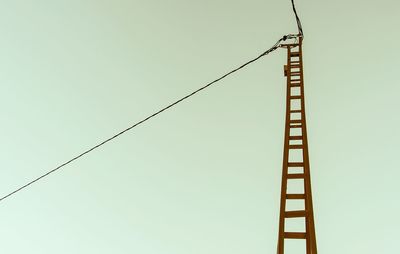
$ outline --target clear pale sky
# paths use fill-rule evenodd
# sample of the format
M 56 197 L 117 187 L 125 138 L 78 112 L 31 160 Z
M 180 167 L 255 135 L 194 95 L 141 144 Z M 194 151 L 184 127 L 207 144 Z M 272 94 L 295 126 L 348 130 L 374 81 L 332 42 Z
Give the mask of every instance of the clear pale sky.
M 213 87 L 14 196 L 0 203 L 0 252 L 10 254 L 130 253 L 151 254 L 255 254 L 276 253 L 284 123 L 285 78 L 283 74 L 286 52 L 281 49 Z M 131 0 L 15 0 L 2 1 L 0 11 L 0 111 L 1 115 L 0 194 L 5 194 L 164 106 L 261 53 L 284 34 L 297 32 L 290 1 L 255 0 L 237 1 L 217 0 L 191 1 Z M 297 5 L 304 29 L 304 66 L 309 143 L 318 249 L 323 254 L 352 253 L 398 253 L 400 203 L 399 199 L 400 87 L 398 83 L 400 3 L 393 0 L 371 1 L 312 1 L 298 0 Z M 288 247 L 289 253 L 299 253 L 295 244 Z

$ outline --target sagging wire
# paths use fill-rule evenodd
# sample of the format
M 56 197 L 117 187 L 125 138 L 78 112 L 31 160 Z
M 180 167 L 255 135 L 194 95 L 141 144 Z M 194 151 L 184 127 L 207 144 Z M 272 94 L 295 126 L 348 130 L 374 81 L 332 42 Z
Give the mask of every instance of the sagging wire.
M 254 62 L 274 51 L 281 46 L 281 42 L 285 41 L 289 39 L 293 39 L 298 37 L 298 35 L 288 34 L 279 39 L 273 46 L 261 54 L 238 67 L 228 72 L 216 79 L 206 84 L 194 91 L 186 95 L 153 113 L 143 119 L 120 131 L 116 133 L 112 136 L 107 138 L 95 145 L 89 148 L 52 169 L 39 176 L 24 184 L 0 198 L 0 202 L 1 202 L 8 198 L 25 189 L 35 183 L 60 170 L 66 166 L 90 153 L 124 134 L 149 120 L 154 117 L 184 101 L 196 94 L 202 91 L 245 67 Z
M 301 21 L 297 13 L 295 5 L 294 0 L 291 0 L 293 10 L 295 15 L 298 28 L 299 34 L 300 36 L 304 38 L 304 35 L 302 26 Z

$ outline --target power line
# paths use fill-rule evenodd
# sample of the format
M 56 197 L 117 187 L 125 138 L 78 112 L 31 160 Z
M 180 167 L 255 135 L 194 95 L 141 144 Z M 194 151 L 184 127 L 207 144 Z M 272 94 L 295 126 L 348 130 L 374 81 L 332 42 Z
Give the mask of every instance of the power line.
M 302 27 L 301 21 L 297 13 L 295 5 L 294 0 L 291 0 L 293 11 L 295 15 L 296 20 L 298 28 L 299 34 L 303 37 L 304 35 Z
M 216 79 L 210 82 L 196 90 L 176 101 L 159 110 L 140 121 L 135 123 L 127 128 L 121 131 L 99 143 L 76 156 L 58 166 L 42 175 L 21 186 L 13 191 L 0 198 L 0 202 L 19 192 L 49 175 L 57 171 L 71 163 L 77 160 L 98 148 L 113 140 L 118 137 L 136 127 L 140 125 L 161 113 L 171 108 L 194 95 L 218 82 L 222 80 L 232 74 L 240 70 L 250 64 L 256 61 L 274 51 L 279 47 L 281 42 L 288 39 L 292 39 L 298 36 L 290 34 L 284 36 L 277 41 L 272 47 L 264 52 L 258 56 Z

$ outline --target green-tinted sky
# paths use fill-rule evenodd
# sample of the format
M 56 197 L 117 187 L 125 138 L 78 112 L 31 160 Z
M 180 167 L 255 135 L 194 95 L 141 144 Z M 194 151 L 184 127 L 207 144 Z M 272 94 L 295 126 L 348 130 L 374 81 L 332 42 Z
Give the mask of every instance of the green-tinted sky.
M 283 139 L 285 82 L 283 74 L 285 51 L 280 50 L 129 133 L 24 191 L 0 203 L 0 252 L 10 254 L 89 254 L 129 253 L 148 254 L 263 254 L 276 252 Z M 217 0 L 191 1 L 131 0 L 3 0 L 0 6 L 0 112 L 1 116 L 0 195 L 5 194 L 109 136 L 259 54 L 284 34 L 297 31 L 289 0 L 254 0 L 239 1 Z M 312 1 L 298 0 L 297 4 L 305 32 L 304 63 L 308 128 L 317 236 L 320 253 L 397 253 L 400 205 L 399 201 L 400 87 L 398 83 L 400 3 L 394 0 L 370 1 Z M 296 253 L 296 246 L 289 246 L 290 253 Z

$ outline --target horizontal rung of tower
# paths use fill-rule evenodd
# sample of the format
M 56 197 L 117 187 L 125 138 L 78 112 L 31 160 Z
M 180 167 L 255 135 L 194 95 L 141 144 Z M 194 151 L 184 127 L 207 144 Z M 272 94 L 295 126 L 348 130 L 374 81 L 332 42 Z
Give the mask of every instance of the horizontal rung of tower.
M 286 199 L 305 199 L 305 194 L 286 194 Z
M 302 145 L 289 145 L 289 149 L 302 149 L 305 147 Z
M 304 179 L 305 175 L 303 174 L 297 173 L 299 174 L 287 174 L 287 178 L 290 179 Z
M 294 218 L 305 217 L 307 216 L 307 212 L 304 210 L 297 210 L 295 211 L 286 211 L 285 214 L 285 218 Z
M 304 163 L 302 162 L 288 162 L 288 167 L 303 167 L 304 165 Z
M 290 52 L 290 56 L 293 57 L 299 57 L 300 56 L 300 52 Z
M 306 233 L 298 232 L 285 232 L 284 234 L 284 238 L 289 239 L 306 239 Z

